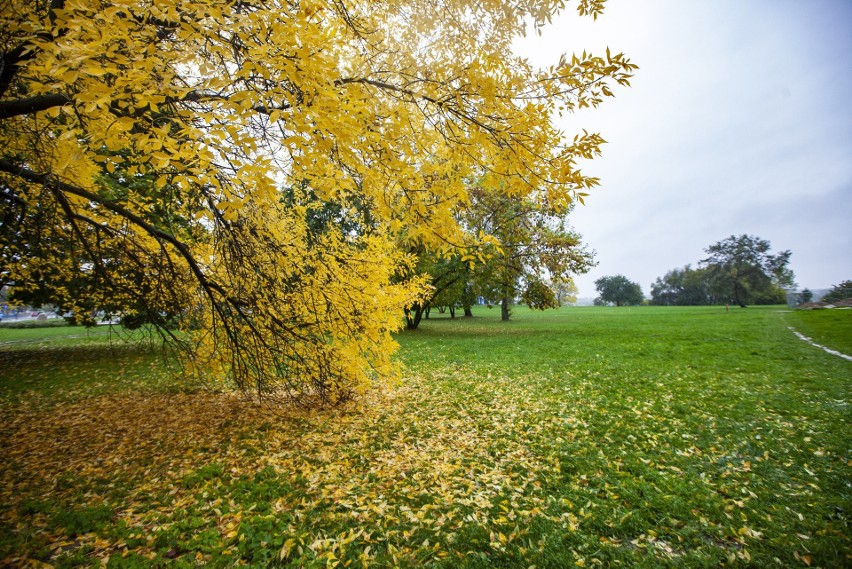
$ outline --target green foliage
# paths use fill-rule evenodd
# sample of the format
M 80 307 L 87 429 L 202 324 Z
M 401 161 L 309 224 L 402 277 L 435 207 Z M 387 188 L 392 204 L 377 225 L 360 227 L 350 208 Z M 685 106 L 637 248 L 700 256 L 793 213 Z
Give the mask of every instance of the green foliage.
M 462 306 L 467 309 L 473 305 L 475 298 L 474 293 L 473 274 L 468 262 L 461 261 L 461 255 L 456 255 L 447 257 L 435 253 L 420 247 L 417 251 L 417 263 L 414 269 L 416 273 L 428 276 L 431 287 L 431 294 L 428 299 L 416 302 L 406 310 L 406 328 L 416 330 L 424 313 L 434 307 L 441 309 L 448 307 L 454 317 L 455 307 Z
M 821 300 L 824 302 L 835 302 L 847 299 L 852 298 L 852 280 L 847 280 L 833 287 Z
M 194 488 L 199 486 L 208 481 L 221 477 L 223 473 L 223 468 L 220 464 L 212 463 L 204 466 L 183 478 L 182 482 L 183 488 Z
M 478 294 L 500 305 L 503 320 L 509 320 L 509 305 L 518 296 L 529 306 L 542 309 L 559 307 L 554 294 L 542 282 L 546 275 L 555 280 L 566 280 L 577 274 L 586 273 L 594 264 L 594 254 L 582 244 L 581 236 L 568 226 L 567 217 L 573 207 L 573 203 L 554 204 L 516 196 L 505 196 L 483 188 L 474 188 L 471 192 L 472 203 L 463 220 L 472 233 L 493 235 L 500 242 L 484 248 L 485 261 L 476 266 L 472 281 Z
M 112 509 L 106 505 L 101 505 L 93 507 L 85 507 L 78 509 L 62 510 L 57 512 L 52 518 L 52 523 L 63 530 L 69 536 L 75 536 L 92 532 L 102 528 L 111 522 L 113 517 Z
M 780 304 L 785 302 L 784 288 L 794 287 L 794 274 L 788 267 L 791 252 L 787 250 L 773 255 L 769 253 L 771 246 L 769 242 L 756 236 L 743 234 L 738 236 L 731 236 L 708 247 L 705 251 L 710 256 L 700 262 L 707 271 L 707 277 L 715 294 L 741 306 L 748 304 Z
M 619 306 L 628 306 L 641 304 L 644 298 L 640 285 L 628 279 L 622 275 L 600 277 L 595 282 L 596 289 L 599 293 L 599 297 L 595 300 L 597 305 L 610 303 Z
M 791 251 L 783 251 L 774 255 L 769 254 L 770 243 L 755 236 L 741 235 L 727 238 L 708 247 L 705 251 L 711 256 L 701 261 L 701 267 L 694 269 L 687 265 L 681 269 L 675 269 L 656 279 L 651 288 L 651 303 L 657 305 L 677 306 L 718 304 L 731 302 L 744 306 L 748 304 L 786 304 L 786 288 L 794 286 L 794 276 L 788 265 Z
M 528 282 L 521 296 L 521 301 L 532 309 L 544 310 L 551 308 L 558 308 L 560 304 L 552 288 L 548 286 L 540 280 L 536 279 Z
M 461 306 L 468 312 L 478 296 L 500 305 L 503 319 L 508 321 L 510 313 L 509 305 L 519 296 L 526 305 L 540 309 L 555 308 L 560 305 L 559 296 L 569 296 L 573 288 L 568 285 L 573 275 L 587 272 L 594 264 L 593 255 L 582 243 L 581 236 L 567 226 L 567 217 L 572 208 L 572 203 L 553 204 L 515 195 L 508 196 L 479 186 L 470 188 L 470 207 L 460 214 L 470 245 L 467 251 L 448 256 L 420 247 L 416 252 L 418 256 L 417 273 L 429 275 L 434 291 L 428 302 L 412 307 L 407 316 L 408 329 L 417 328 L 419 311 L 429 306 L 450 307 L 452 315 L 454 306 Z M 555 285 L 549 286 L 543 282 L 547 275 Z M 481 240 L 487 234 L 491 239 Z
M 680 269 L 674 269 L 668 272 L 663 278 L 658 277 L 651 287 L 651 304 L 666 306 L 683 306 L 716 304 L 717 300 L 711 292 L 712 288 L 708 278 L 707 269 L 693 269 L 688 265 Z

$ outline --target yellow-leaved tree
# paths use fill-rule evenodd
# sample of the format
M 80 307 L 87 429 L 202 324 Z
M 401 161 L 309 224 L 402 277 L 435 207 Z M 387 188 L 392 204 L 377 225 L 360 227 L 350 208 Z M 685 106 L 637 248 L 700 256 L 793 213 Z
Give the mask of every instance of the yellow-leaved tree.
M 564 57 L 548 69 L 537 69 L 511 53 L 512 38 L 546 22 L 566 3 L 560 0 L 4 0 L 0 28 L 0 272 L 21 297 L 52 301 L 82 318 L 96 308 L 122 315 L 129 325 L 153 324 L 180 350 L 190 370 L 266 395 L 284 394 L 304 402 L 339 400 L 394 374 L 392 332 L 400 326 L 402 309 L 430 293 L 426 279 L 410 277 L 409 243 L 452 254 L 470 244 L 457 220 L 469 203 L 468 181 L 486 179 L 493 189 L 563 205 L 597 183 L 577 170 L 577 159 L 597 155 L 602 140 L 595 134 L 566 139 L 551 123 L 555 113 L 599 103 L 615 83 L 626 84 L 635 67 L 623 55 Z M 580 15 L 598 16 L 603 0 L 580 0 Z

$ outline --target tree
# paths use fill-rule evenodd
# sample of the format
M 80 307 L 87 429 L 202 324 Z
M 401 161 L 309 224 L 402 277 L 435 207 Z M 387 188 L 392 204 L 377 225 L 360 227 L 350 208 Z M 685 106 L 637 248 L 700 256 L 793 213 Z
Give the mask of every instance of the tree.
M 813 293 L 810 289 L 806 288 L 801 292 L 800 299 L 800 304 L 802 303 L 806 303 L 811 301 L 813 297 Z
M 416 273 L 428 275 L 432 288 L 431 296 L 409 308 L 406 313 L 407 329 L 415 329 L 430 306 L 449 307 L 452 316 L 457 305 L 463 307 L 467 316 L 472 316 L 471 307 L 476 297 L 482 296 L 501 305 L 501 317 L 505 322 L 510 316 L 510 303 L 518 298 L 532 308 L 542 310 L 560 305 L 553 289 L 544 282 L 546 273 L 566 290 L 573 274 L 586 272 L 593 264 L 593 253 L 584 248 L 579 235 L 567 226 L 567 216 L 573 206 L 569 201 L 555 206 L 533 195 L 525 198 L 494 191 L 478 186 L 469 189 L 470 206 L 459 214 L 459 223 L 464 229 L 468 245 L 465 250 L 449 258 L 421 246 L 417 252 Z
M 662 278 L 658 277 L 651 287 L 651 304 L 660 305 L 702 305 L 711 304 L 713 300 L 707 276 L 707 271 L 703 269 L 692 269 L 689 264 L 681 269 L 674 269 L 668 272 Z
M 707 269 L 710 282 L 718 294 L 743 307 L 750 303 L 771 304 L 784 302 L 784 287 L 794 287 L 794 273 L 787 267 L 791 255 L 791 251 L 782 251 L 774 255 L 769 253 L 771 246 L 769 242 L 758 237 L 744 234 L 739 236 L 731 236 L 710 246 L 704 251 L 711 256 L 701 261 L 701 265 Z
M 424 315 L 428 316 L 431 307 L 435 306 L 440 308 L 449 307 L 454 318 L 455 307 L 459 304 L 464 304 L 469 285 L 468 278 L 470 271 L 468 263 L 462 262 L 460 255 L 448 257 L 421 247 L 416 255 L 417 261 L 414 270 L 415 274 L 426 276 L 429 280 L 430 286 L 429 294 L 405 308 L 406 328 L 410 330 L 417 329 Z
M 599 293 L 599 304 L 611 303 L 620 306 L 637 305 L 642 303 L 644 297 L 639 284 L 631 281 L 622 275 L 600 277 L 595 282 L 596 289 Z
M 521 302 L 527 305 L 531 309 L 545 310 L 552 308 L 558 308 L 560 305 L 552 288 L 541 280 L 537 279 L 531 279 L 526 285 L 521 295 Z
M 501 306 L 501 319 L 506 322 L 510 316 L 510 303 L 518 297 L 532 308 L 545 309 L 559 306 L 553 291 L 543 283 L 546 274 L 555 279 L 569 279 L 573 275 L 587 272 L 594 264 L 593 254 L 582 245 L 581 236 L 567 226 L 567 216 L 574 205 L 570 202 L 554 203 L 535 194 L 525 197 L 517 196 L 513 191 L 509 196 L 482 186 L 470 190 L 471 204 L 464 216 L 463 224 L 472 235 L 492 235 L 497 241 L 486 244 L 479 253 L 482 259 L 475 272 L 476 289 L 486 298 L 497 300 Z
M 840 283 L 839 285 L 835 285 L 821 300 L 822 302 L 831 303 L 852 298 L 852 280 L 848 280 Z
M 560 306 L 565 303 L 573 303 L 577 302 L 578 289 L 572 277 L 567 278 L 555 278 L 551 279 L 548 286 L 553 290 L 557 302 Z
M 399 327 L 399 313 L 428 295 L 426 280 L 412 275 L 414 244 L 450 257 L 469 245 L 457 215 L 469 205 L 468 180 L 490 173 L 482 183 L 490 191 L 552 203 L 570 203 L 598 183 L 578 170 L 576 161 L 596 155 L 603 140 L 591 132 L 566 140 L 550 121 L 558 113 L 601 103 L 615 83 L 627 84 L 635 67 L 623 54 L 567 56 L 543 71 L 510 53 L 512 41 L 528 23 L 539 28 L 565 3 L 555 0 L 514 2 L 326 0 L 165 0 L 156 4 L 107 0 L 29 2 L 11 0 L 4 6 L 0 31 L 0 273 L 24 293 L 38 290 L 79 315 L 96 302 L 110 302 L 110 310 L 150 320 L 181 351 L 189 371 L 268 396 L 282 393 L 300 401 L 338 401 L 394 373 L 392 331 Z M 603 0 L 579 0 L 580 14 L 599 15 Z M 173 314 L 185 333 L 172 334 L 155 315 Z

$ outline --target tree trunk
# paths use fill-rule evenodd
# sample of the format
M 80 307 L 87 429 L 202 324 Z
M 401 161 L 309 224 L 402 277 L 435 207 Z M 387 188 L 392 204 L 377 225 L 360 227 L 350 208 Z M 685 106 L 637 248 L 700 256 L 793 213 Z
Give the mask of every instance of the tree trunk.
M 473 317 L 472 310 L 470 306 L 465 306 L 464 309 L 464 316 L 467 317 Z
M 740 293 L 740 289 L 739 285 L 735 280 L 734 287 L 734 302 L 742 308 L 746 308 L 746 304 L 744 302 L 741 298 Z
M 431 305 L 427 305 L 424 312 L 424 317 L 427 319 L 429 319 L 431 309 Z
M 455 318 L 455 306 L 450 306 L 449 308 L 452 320 L 453 319 Z
M 406 330 L 414 330 L 418 327 L 423 315 L 425 307 L 416 302 L 413 306 L 405 310 L 406 324 Z
M 503 297 L 501 300 L 501 321 L 508 321 L 510 316 L 509 301 L 508 297 Z

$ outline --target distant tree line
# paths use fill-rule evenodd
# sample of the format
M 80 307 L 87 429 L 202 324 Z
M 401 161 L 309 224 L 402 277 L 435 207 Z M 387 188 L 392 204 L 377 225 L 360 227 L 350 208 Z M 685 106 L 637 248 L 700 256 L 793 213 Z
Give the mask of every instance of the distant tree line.
M 788 267 L 791 252 L 786 250 L 772 255 L 769 241 L 750 235 L 729 236 L 704 250 L 709 255 L 694 269 L 689 265 L 669 271 L 662 277 L 658 277 L 651 287 L 651 305 L 706 305 L 728 303 L 744 306 L 751 304 L 784 304 L 786 300 L 786 289 L 795 287 L 794 274 Z

